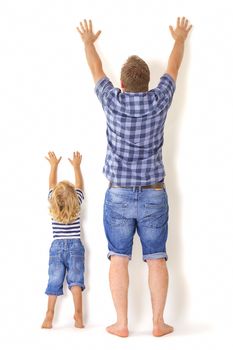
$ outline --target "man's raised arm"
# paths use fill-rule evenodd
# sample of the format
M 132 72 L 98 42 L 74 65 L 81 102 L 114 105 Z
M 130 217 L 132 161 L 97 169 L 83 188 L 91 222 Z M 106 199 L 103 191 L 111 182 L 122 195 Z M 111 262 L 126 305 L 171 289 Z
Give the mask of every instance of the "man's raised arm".
M 168 64 L 166 72 L 168 74 L 176 81 L 179 69 L 183 58 L 184 50 L 184 44 L 190 30 L 193 26 L 189 25 L 189 21 L 184 17 L 183 16 L 181 20 L 178 16 L 177 20 L 177 24 L 175 29 L 174 30 L 172 26 L 169 26 L 170 31 L 172 36 L 175 41 L 173 48 L 168 61 Z
M 98 31 L 95 35 L 93 32 L 92 27 L 92 21 L 90 20 L 87 22 L 85 19 L 82 24 L 82 22 L 80 22 L 80 27 L 76 27 L 84 43 L 87 62 L 91 71 L 93 78 L 95 83 L 106 76 L 103 70 L 101 60 L 95 48 L 95 47 L 94 43 L 99 36 L 101 32 L 102 31 Z

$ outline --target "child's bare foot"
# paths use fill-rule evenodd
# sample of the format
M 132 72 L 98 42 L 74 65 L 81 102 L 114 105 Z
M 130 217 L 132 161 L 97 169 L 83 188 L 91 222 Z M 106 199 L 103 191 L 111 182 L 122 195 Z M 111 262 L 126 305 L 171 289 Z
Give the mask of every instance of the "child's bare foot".
M 160 337 L 173 332 L 174 330 L 174 328 L 173 327 L 168 325 L 164 323 L 156 325 L 155 325 L 153 329 L 153 336 Z
M 75 325 L 76 328 L 84 328 L 83 320 L 82 319 L 82 315 L 74 315 Z
M 50 311 L 47 311 L 46 316 L 41 327 L 42 328 L 51 329 L 52 327 L 52 323 L 54 315 L 54 312 Z
M 117 323 L 116 323 L 112 325 L 111 325 L 107 327 L 106 326 L 106 331 L 114 335 L 121 337 L 128 337 L 129 333 L 128 328 L 126 327 L 121 327 L 117 325 Z

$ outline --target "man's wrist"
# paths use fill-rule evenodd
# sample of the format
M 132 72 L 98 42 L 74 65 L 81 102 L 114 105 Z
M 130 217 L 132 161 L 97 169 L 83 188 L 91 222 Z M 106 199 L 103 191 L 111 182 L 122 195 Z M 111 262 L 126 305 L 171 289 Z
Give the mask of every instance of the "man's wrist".
M 185 38 L 181 37 L 177 37 L 175 40 L 175 42 L 180 44 L 184 44 L 185 40 Z
M 86 41 L 88 42 L 84 42 L 85 49 L 86 48 L 94 46 L 94 42 L 90 41 Z

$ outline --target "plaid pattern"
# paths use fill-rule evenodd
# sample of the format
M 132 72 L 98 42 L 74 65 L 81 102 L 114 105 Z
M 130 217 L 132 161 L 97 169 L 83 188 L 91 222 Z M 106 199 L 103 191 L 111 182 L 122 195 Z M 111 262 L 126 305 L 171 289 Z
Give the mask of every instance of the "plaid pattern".
M 157 87 L 147 92 L 135 93 L 122 93 L 120 89 L 114 88 L 110 80 L 106 77 L 97 82 L 95 89 L 97 96 L 101 103 L 107 118 L 107 152 L 103 171 L 109 181 L 118 186 L 140 186 L 152 184 L 163 180 L 165 173 L 162 158 L 163 132 L 168 109 L 169 109 L 175 89 L 175 82 L 167 73 L 161 77 L 160 82 Z

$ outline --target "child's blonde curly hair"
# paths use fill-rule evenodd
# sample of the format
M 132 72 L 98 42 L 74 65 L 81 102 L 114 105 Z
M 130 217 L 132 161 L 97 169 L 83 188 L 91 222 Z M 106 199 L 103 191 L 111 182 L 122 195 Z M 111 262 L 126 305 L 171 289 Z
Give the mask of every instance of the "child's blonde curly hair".
M 61 181 L 55 186 L 49 199 L 50 206 L 49 210 L 52 217 L 55 221 L 67 224 L 73 221 L 77 218 L 79 214 L 80 208 L 78 197 L 76 193 L 74 185 L 68 181 Z

